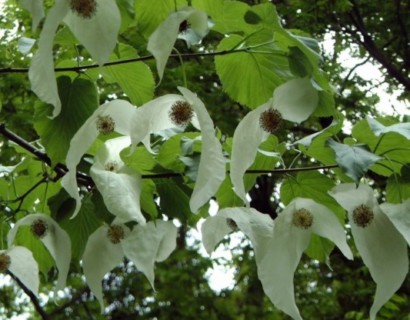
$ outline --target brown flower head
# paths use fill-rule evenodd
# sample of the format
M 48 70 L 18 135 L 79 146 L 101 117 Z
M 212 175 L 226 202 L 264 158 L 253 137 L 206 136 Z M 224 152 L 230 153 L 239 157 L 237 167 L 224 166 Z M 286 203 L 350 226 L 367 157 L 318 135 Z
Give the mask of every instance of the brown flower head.
M 48 225 L 47 222 L 42 219 L 37 219 L 33 221 L 30 227 L 30 229 L 33 235 L 40 239 L 45 237 L 47 233 L 48 229 Z
M 0 256 L 0 273 L 4 273 L 9 269 L 11 262 L 10 256 L 4 253 L 1 253 Z
M 79 16 L 85 19 L 89 19 L 96 13 L 97 9 L 97 4 L 96 0 L 70 0 L 70 6 L 71 10 Z
M 192 107 L 188 102 L 184 101 L 178 101 L 173 104 L 169 113 L 170 118 L 173 123 L 179 126 L 184 126 L 188 124 L 191 120 L 193 116 L 193 111 Z
M 373 220 L 374 218 L 374 214 L 372 210 L 367 206 L 363 204 L 354 209 L 353 212 L 353 220 L 356 225 L 363 228 L 367 227 Z
M 229 218 L 227 218 L 226 221 L 227 225 L 234 231 L 237 231 L 239 229 L 236 223 L 233 219 Z
M 108 228 L 107 235 L 108 239 L 114 244 L 116 244 L 120 243 L 121 240 L 124 239 L 125 234 L 124 229 L 122 226 L 118 225 L 112 225 Z
M 277 131 L 281 124 L 283 120 L 281 113 L 278 110 L 271 108 L 260 114 L 259 121 L 260 127 L 265 131 L 272 134 L 276 131 Z
M 115 122 L 112 117 L 111 117 L 107 115 L 105 116 L 100 116 L 97 118 L 96 125 L 99 132 L 103 134 L 108 134 L 114 131 L 115 127 Z
M 109 161 L 111 162 L 107 162 L 104 167 L 106 171 L 116 172 L 117 171 L 119 166 L 117 162 L 115 161 Z
M 303 208 L 297 210 L 293 213 L 292 224 L 297 227 L 303 229 L 308 229 L 312 226 L 313 222 L 313 217 L 311 213 L 307 210 Z

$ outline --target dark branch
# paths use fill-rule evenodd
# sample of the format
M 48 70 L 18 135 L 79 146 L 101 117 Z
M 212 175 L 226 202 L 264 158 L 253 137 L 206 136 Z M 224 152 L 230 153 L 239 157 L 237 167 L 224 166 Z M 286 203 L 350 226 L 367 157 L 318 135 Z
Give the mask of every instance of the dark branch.
M 50 316 L 47 314 L 40 304 L 38 299 L 35 294 L 22 283 L 19 278 L 9 271 L 6 273 L 15 281 L 18 285 L 29 297 L 34 306 L 35 309 L 40 315 L 43 320 L 51 320 Z
M 190 53 L 176 54 L 172 54 L 168 57 L 178 59 L 182 57 L 185 58 L 195 58 L 199 57 L 216 56 L 231 54 L 250 51 L 251 49 L 245 48 L 243 49 L 227 50 L 212 52 Z M 114 61 L 104 64 L 105 67 L 137 62 L 152 60 L 154 59 L 154 56 L 150 55 L 129 59 Z M 69 67 L 55 68 L 54 71 L 57 72 L 70 72 L 68 71 L 77 72 L 83 72 L 87 70 L 92 69 L 98 68 L 101 66 L 97 64 L 93 64 L 89 65 L 79 66 L 73 67 Z M 0 73 L 27 73 L 29 70 L 29 68 L 4 68 L 0 69 Z

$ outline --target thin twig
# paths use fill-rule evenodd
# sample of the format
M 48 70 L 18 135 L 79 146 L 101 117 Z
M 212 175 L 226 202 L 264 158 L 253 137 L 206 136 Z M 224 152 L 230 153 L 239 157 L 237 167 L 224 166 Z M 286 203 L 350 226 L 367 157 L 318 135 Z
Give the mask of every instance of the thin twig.
M 50 316 L 47 314 L 40 304 L 39 300 L 38 299 L 34 293 L 23 284 L 19 278 L 9 271 L 7 271 L 7 273 L 18 285 L 29 297 L 35 309 L 40 315 L 43 320 L 51 320 Z
M 185 53 L 179 55 L 177 54 L 170 54 L 169 58 L 175 58 L 180 59 L 181 57 L 186 58 L 205 57 L 212 56 L 210 57 L 231 54 L 242 52 L 246 52 L 250 49 L 246 48 L 242 48 L 244 49 L 227 50 L 211 52 Z M 105 67 L 144 61 L 153 60 L 155 56 L 151 55 L 144 56 L 135 58 L 120 60 L 109 62 L 103 65 Z M 56 72 L 70 72 L 68 71 L 77 72 L 83 72 L 86 70 L 102 67 L 97 64 L 92 64 L 90 65 L 79 66 L 73 67 L 62 67 L 53 69 Z M 0 68 L 0 73 L 27 73 L 29 70 L 29 68 Z

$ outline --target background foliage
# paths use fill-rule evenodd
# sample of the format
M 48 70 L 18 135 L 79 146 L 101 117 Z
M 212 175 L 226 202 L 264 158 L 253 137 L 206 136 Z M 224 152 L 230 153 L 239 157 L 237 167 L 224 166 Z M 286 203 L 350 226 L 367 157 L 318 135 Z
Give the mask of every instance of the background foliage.
M 150 199 L 154 189 L 161 200 L 158 206 L 146 200 L 142 205 L 145 215 L 153 217 L 164 214 L 183 222 L 178 234 L 177 249 L 168 260 L 156 266 L 156 290 L 155 294 L 143 275 L 127 260 L 104 279 L 107 315 L 100 317 L 98 304 L 85 284 L 79 262 L 87 238 L 109 215 L 97 191 L 85 198 L 80 214 L 73 220 L 68 219 L 73 206 L 72 201 L 57 182 L 58 178 L 50 165 L 63 164 L 70 138 L 98 105 L 115 97 L 129 99 L 134 105 L 141 105 L 156 96 L 175 91 L 176 86 L 183 85 L 183 72 L 191 90 L 204 100 L 217 128 L 228 137 L 232 135 L 239 121 L 250 110 L 265 102 L 271 95 L 273 88 L 291 76 L 283 71 L 290 64 L 290 69 L 299 75 L 312 74 L 325 86 L 328 78 L 339 94 L 332 96 L 324 91 L 316 116 L 301 125 L 288 124 L 273 138 L 267 141 L 266 149 L 283 153 L 286 147 L 278 141 L 296 140 L 327 127 L 332 121 L 332 108 L 336 107 L 346 122 L 354 125 L 352 134 L 358 143 L 366 143 L 373 150 L 376 143 L 364 118 L 369 115 L 378 116 L 384 112 L 377 108 L 381 91 L 398 96 L 399 101 L 407 99 L 409 92 L 409 27 L 410 3 L 406 1 L 295 1 L 243 1 L 243 6 L 215 0 L 176 1 L 178 5 L 190 4 L 207 12 L 214 20 L 215 26 L 200 45 L 189 48 L 179 39 L 175 45 L 179 52 L 187 55 L 182 66 L 177 55 L 170 58 L 162 82 L 156 88 L 155 60 L 89 69 L 76 73 L 67 69 L 58 71 L 58 84 L 64 110 L 53 122 L 44 116 L 50 114 L 50 107 L 41 103 L 31 91 L 26 69 L 30 64 L 31 54 L 22 54 L 18 49 L 21 37 L 38 38 L 38 31 L 31 30 L 31 17 L 15 0 L 7 0 L 1 16 L 0 63 L 0 123 L 39 149 L 45 147 L 49 161 L 42 161 L 4 135 L 0 137 L 0 161 L 2 170 L 0 184 L 0 233 L 3 249 L 10 221 L 17 221 L 29 211 L 49 213 L 73 238 L 73 259 L 67 289 L 57 297 L 57 306 L 51 298 L 56 271 L 51 257 L 38 241 L 29 241 L 21 233 L 18 241 L 31 249 L 39 260 L 43 286 L 40 299 L 29 301 L 14 281 L 4 284 L 0 293 L 0 315 L 6 318 L 27 312 L 34 319 L 62 319 L 68 317 L 75 319 L 132 319 L 137 316 L 142 319 L 287 319 L 286 315 L 275 309 L 265 296 L 257 276 L 253 252 L 246 238 L 238 243 L 227 238 L 223 243 L 232 253 L 230 257 L 211 260 L 200 252 L 201 244 L 193 238 L 190 229 L 206 211 L 193 217 L 187 205 L 190 192 L 181 178 L 145 181 L 145 198 Z M 305 319 L 365 319 L 371 305 L 375 288 L 368 271 L 359 258 L 349 262 L 336 250 L 330 254 L 331 269 L 318 261 L 321 257 L 311 251 L 314 260 L 304 256 L 295 275 L 296 301 Z M 146 50 L 147 38 L 174 8 L 174 1 L 161 1 L 158 6 L 149 1 L 117 0 L 123 18 L 118 43 L 110 61 L 122 60 L 150 54 Z M 322 41 L 331 39 L 332 48 L 323 52 L 322 73 L 308 62 L 319 60 L 314 54 L 303 52 L 304 48 L 293 44 L 289 61 L 278 53 L 293 42 L 285 32 L 277 34 L 284 48 L 257 47 L 269 56 L 277 54 L 276 59 L 269 59 L 262 54 L 255 57 L 244 52 L 235 55 L 201 56 L 200 53 L 226 50 L 248 35 L 248 45 L 262 43 L 272 35 L 266 30 L 254 33 L 262 25 L 270 25 L 276 21 L 257 21 L 265 13 L 255 8 L 256 17 L 249 13 L 247 6 L 260 3 L 275 5 L 283 26 L 304 39 L 311 37 Z M 302 172 L 288 176 L 279 174 L 246 177 L 246 184 L 250 187 L 251 206 L 274 218 L 281 203 L 289 203 L 287 187 L 301 196 L 311 192 L 313 186 L 327 190 L 334 184 L 335 173 Z M 196 134 L 184 133 L 176 135 L 162 144 L 156 164 L 148 161 L 149 156 L 141 148 L 135 157 L 127 161 L 131 167 L 143 163 L 142 173 L 177 171 L 188 173 L 188 167 L 169 154 L 183 155 L 179 143 L 194 138 Z M 365 176 L 390 202 L 399 203 L 396 190 L 399 184 L 403 200 L 410 195 L 408 166 L 396 165 L 394 169 L 400 176 L 396 179 L 387 175 L 383 166 L 374 166 Z M 56 68 L 69 68 L 92 63 L 91 58 L 66 27 L 61 27 L 55 39 Z M 410 309 L 410 276 L 380 313 L 380 319 L 407 319 Z M 296 161 L 299 168 L 308 165 L 311 157 L 324 164 L 334 164 L 333 152 L 323 144 L 328 137 L 319 137 Z M 214 291 L 207 282 L 211 265 L 221 265 L 234 270 L 235 283 L 232 288 Z M 226 192 L 232 186 L 226 180 L 215 197 L 220 207 L 242 203 L 234 194 Z M 409 146 L 408 140 L 392 133 L 378 148 L 377 154 L 381 154 L 393 145 Z M 382 70 L 380 79 L 369 79 L 354 71 L 366 62 Z M 275 164 L 261 156 L 250 169 L 269 169 Z M 409 163 L 409 151 L 390 152 L 390 159 Z M 405 120 L 407 116 L 393 111 L 393 116 L 381 119 L 385 125 Z M 261 81 L 253 70 L 261 66 L 274 72 L 264 74 L 263 87 L 253 86 Z M 359 62 L 349 67 L 341 60 L 347 55 Z M 296 155 L 287 151 L 282 161 L 289 164 Z M 341 142 L 349 133 L 346 129 L 336 135 Z M 84 161 L 79 170 L 86 172 L 90 164 Z M 236 31 L 232 37 L 224 38 L 221 33 Z M 16 166 L 13 173 L 8 175 L 6 166 Z M 317 198 L 318 202 L 329 203 L 330 199 Z M 231 151 L 228 138 L 224 150 Z M 71 57 L 83 57 L 78 62 Z M 53 1 L 45 1 L 48 8 Z

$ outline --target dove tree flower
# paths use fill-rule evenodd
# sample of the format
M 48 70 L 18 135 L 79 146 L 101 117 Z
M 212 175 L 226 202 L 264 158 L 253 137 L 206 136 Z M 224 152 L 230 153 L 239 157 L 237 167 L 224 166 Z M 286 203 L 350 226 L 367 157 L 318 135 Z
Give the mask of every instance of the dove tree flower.
M 13 246 L 6 250 L 0 250 L 0 273 L 3 273 L 9 271 L 15 276 L 31 291 L 36 295 L 38 294 L 39 284 L 39 270 L 38 265 L 33 256 L 31 251 L 24 247 L 18 246 Z
M 63 20 L 75 36 L 84 46 L 90 53 L 93 58 L 101 65 L 107 62 L 112 51 L 117 41 L 117 37 L 121 21 L 120 13 L 115 1 L 109 0 L 56 0 L 54 6 L 49 10 L 42 29 L 38 43 L 38 50 L 33 57 L 29 73 L 29 78 L 31 83 L 32 89 L 41 100 L 54 106 L 53 118 L 57 116 L 61 110 L 61 102 L 58 94 L 57 85 L 54 72 L 53 51 L 53 41 L 58 27 Z M 41 17 L 41 10 L 39 7 L 39 0 L 26 1 L 25 6 L 31 8 L 31 10 L 39 13 L 34 16 L 36 20 L 32 23 L 36 25 Z M 109 19 L 110 23 L 106 23 Z
M 170 221 L 157 220 L 148 222 L 145 226 L 137 225 L 131 230 L 124 225 L 114 223 L 109 226 L 105 225 L 100 227 L 89 237 L 82 259 L 83 270 L 88 284 L 91 290 L 101 305 L 101 313 L 104 309 L 102 287 L 101 281 L 104 275 L 116 266 L 121 263 L 125 256 L 133 262 L 139 271 L 144 273 L 154 289 L 154 263 L 166 260 L 176 247 L 177 227 Z
M 361 184 L 357 187 L 352 183 L 338 185 L 330 191 L 330 195 L 347 211 L 352 234 L 357 248 L 365 264 L 368 268 L 373 279 L 376 283 L 377 287 L 373 304 L 370 310 L 370 320 L 376 319 L 376 314 L 398 289 L 403 282 L 408 272 L 409 267 L 406 241 L 380 207 L 374 195 L 372 188 L 367 185 Z M 382 206 L 388 211 L 391 216 L 395 216 L 397 209 L 402 209 L 399 207 Z
M 410 199 L 409 199 L 400 204 L 396 204 L 384 203 L 380 205 L 381 210 L 383 211 L 390 220 L 396 228 L 402 235 L 406 240 L 410 247 Z
M 309 199 L 301 198 L 296 198 L 280 213 L 275 221 L 251 208 L 231 208 L 223 209 L 215 216 L 208 218 L 204 223 L 202 227 L 203 242 L 208 253 L 212 252 L 215 246 L 231 229 L 222 221 L 228 219 L 233 220 L 235 225 L 250 238 L 255 251 L 255 259 L 257 264 L 258 276 L 262 284 L 265 293 L 276 307 L 280 309 L 295 319 L 302 319 L 295 302 L 293 276 L 303 252 L 308 247 L 312 233 L 313 233 L 333 241 L 348 259 L 354 258 L 347 244 L 344 230 L 338 219 L 328 208 Z
M 131 119 L 136 111 L 136 107 L 124 100 L 114 100 L 100 106 L 95 111 L 80 128 L 73 137 L 70 142 L 70 146 L 66 158 L 66 164 L 69 171 L 62 179 L 62 185 L 70 196 L 76 200 L 76 206 L 73 215 L 75 218 L 81 206 L 81 199 L 78 188 L 77 181 L 77 173 L 76 168 L 82 157 L 87 151 L 96 139 L 99 134 L 107 134 L 111 132 L 116 132 L 125 135 L 130 135 L 130 131 Z
M 291 79 L 275 89 L 272 99 L 247 114 L 238 125 L 234 133 L 232 145 L 232 153 L 230 165 L 230 177 L 236 194 L 246 202 L 246 193 L 243 181 L 244 172 L 253 164 L 259 145 L 278 129 L 282 121 L 286 120 L 299 123 L 307 119 L 313 112 L 318 104 L 318 92 L 312 85 L 310 80 L 306 78 Z
M 94 159 L 94 163 L 90 169 L 90 173 L 92 178 L 103 197 L 105 205 L 109 211 L 117 217 L 117 221 L 124 223 L 131 221 L 135 221 L 144 225 L 146 221 L 140 209 L 140 197 L 142 186 L 142 182 L 140 174 L 126 166 L 121 159 L 120 152 L 126 147 L 130 146 L 131 140 L 129 136 L 123 136 L 108 140 L 104 144 L 104 145 L 97 153 Z
M 17 234 L 19 227 L 29 225 L 33 236 L 38 238 L 48 250 L 50 254 L 54 259 L 59 273 L 55 290 L 63 290 L 65 287 L 71 259 L 71 242 L 67 233 L 59 225 L 59 224 L 50 217 L 44 214 L 36 213 L 38 214 L 31 214 L 22 219 L 19 220 L 8 233 L 7 238 L 8 246 L 11 247 Z M 28 256 L 27 253 L 20 253 L 26 256 Z
M 189 46 L 197 44 L 205 37 L 209 30 L 209 26 L 207 14 L 204 12 L 191 7 L 186 7 L 178 11 L 171 13 L 167 19 L 157 28 L 149 38 L 147 48 L 153 55 L 156 60 L 157 70 L 160 80 L 162 79 L 166 64 L 175 42 L 177 38 L 184 39 Z
M 169 94 L 155 99 L 138 108 L 133 120 L 132 119 L 131 136 L 132 145 L 135 146 L 141 142 L 152 152 L 150 145 L 149 138 L 151 133 L 157 133 L 168 128 L 182 127 L 191 121 L 194 126 L 201 130 L 202 147 L 200 161 L 196 183 L 190 201 L 190 207 L 192 212 L 197 212 L 201 206 L 205 204 L 215 193 L 225 177 L 225 160 L 223 154 L 221 145 L 215 134 L 213 122 L 208 113 L 204 104 L 194 93 L 187 89 L 182 87 L 177 87 L 183 95 Z

